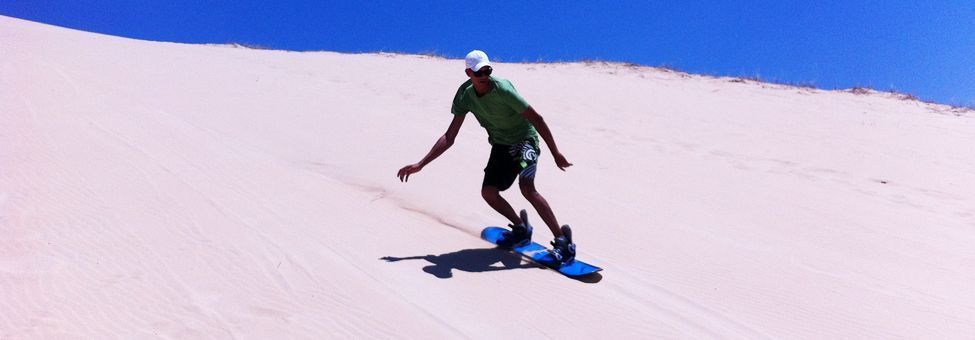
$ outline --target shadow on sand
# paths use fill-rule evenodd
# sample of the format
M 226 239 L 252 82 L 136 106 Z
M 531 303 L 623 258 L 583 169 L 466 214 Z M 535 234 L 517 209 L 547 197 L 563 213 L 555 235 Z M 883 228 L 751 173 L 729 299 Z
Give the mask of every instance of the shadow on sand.
M 425 260 L 431 264 L 423 268 L 423 271 L 442 279 L 452 278 L 454 269 L 467 272 L 482 272 L 528 268 L 541 268 L 540 266 L 530 263 L 523 263 L 520 255 L 496 248 L 481 248 L 479 249 L 467 249 L 439 255 L 426 255 L 406 257 L 397 257 L 387 256 L 380 259 L 389 262 L 395 262 L 405 260 Z M 499 261 L 502 265 L 496 265 Z
M 485 272 L 516 269 L 532 268 L 547 269 L 547 268 L 529 261 L 523 261 L 522 255 L 499 248 L 480 248 L 476 249 L 467 249 L 439 255 L 427 255 L 404 257 L 385 256 L 379 259 L 389 262 L 396 262 L 404 260 L 425 260 L 431 264 L 422 268 L 423 271 L 442 279 L 452 278 L 454 269 L 466 272 Z M 598 273 L 572 279 L 586 283 L 599 283 L 602 279 L 602 275 Z

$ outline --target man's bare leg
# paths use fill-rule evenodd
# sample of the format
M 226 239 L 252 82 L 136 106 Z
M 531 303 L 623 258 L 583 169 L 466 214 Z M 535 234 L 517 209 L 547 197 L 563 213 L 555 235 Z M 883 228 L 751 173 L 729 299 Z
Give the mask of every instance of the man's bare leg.
M 482 189 L 482 196 L 487 203 L 495 210 L 507 218 L 514 225 L 518 225 L 522 223 L 521 219 L 507 201 L 501 196 L 498 188 L 491 186 L 484 186 Z
M 521 177 L 519 181 L 520 188 L 525 198 L 532 204 L 536 211 L 549 228 L 554 236 L 555 238 L 562 236 L 562 233 L 557 220 L 548 203 L 545 199 L 535 188 L 533 178 Z

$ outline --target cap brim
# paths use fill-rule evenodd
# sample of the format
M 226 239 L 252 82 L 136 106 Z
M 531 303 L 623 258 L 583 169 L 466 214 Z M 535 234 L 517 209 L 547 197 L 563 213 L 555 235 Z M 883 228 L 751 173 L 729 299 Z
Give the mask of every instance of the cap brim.
M 483 67 L 488 66 L 492 66 L 490 62 L 484 61 L 486 62 L 481 62 L 477 64 L 476 64 L 474 68 L 472 68 L 472 71 L 476 71 L 474 72 L 481 70 Z

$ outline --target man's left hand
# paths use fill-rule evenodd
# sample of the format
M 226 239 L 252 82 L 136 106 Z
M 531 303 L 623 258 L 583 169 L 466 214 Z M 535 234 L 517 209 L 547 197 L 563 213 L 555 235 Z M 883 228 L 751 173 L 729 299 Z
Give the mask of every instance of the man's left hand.
M 566 167 L 567 168 L 573 165 L 572 163 L 568 162 L 564 155 L 560 153 L 555 153 L 554 152 L 553 157 L 557 166 L 564 172 Z

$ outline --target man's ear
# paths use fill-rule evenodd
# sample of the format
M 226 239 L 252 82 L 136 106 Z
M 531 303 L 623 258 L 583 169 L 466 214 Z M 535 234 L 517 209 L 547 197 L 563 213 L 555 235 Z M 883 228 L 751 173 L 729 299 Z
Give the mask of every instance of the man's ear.
M 468 77 L 473 77 L 473 72 L 472 70 L 468 68 L 469 69 L 465 69 L 465 73 L 466 73 Z

